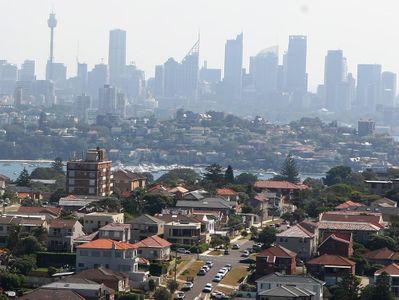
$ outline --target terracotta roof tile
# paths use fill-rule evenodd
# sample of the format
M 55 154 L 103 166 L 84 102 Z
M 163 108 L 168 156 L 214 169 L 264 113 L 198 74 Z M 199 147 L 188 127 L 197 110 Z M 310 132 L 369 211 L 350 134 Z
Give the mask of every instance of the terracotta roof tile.
M 273 262 L 278 257 L 290 258 L 294 258 L 296 257 L 296 253 L 285 248 L 279 245 L 277 245 L 269 248 L 263 251 L 256 256 L 258 258 L 267 258 L 268 263 L 269 262 Z
M 366 205 L 356 202 L 354 202 L 350 200 L 349 200 L 345 202 L 340 204 L 335 207 L 337 209 L 347 209 L 353 207 L 359 207 L 364 206 Z
M 17 212 L 22 213 L 37 213 L 35 214 L 43 213 L 47 213 L 51 214 L 55 216 L 59 216 L 61 212 L 61 208 L 53 207 L 40 207 L 24 206 L 20 206 Z
M 354 266 L 357 264 L 356 263 L 342 256 L 325 254 L 324 255 L 314 258 L 307 262 L 307 264 L 312 265 L 326 265 L 345 266 Z
M 171 246 L 172 244 L 166 240 L 156 235 L 148 237 L 147 238 L 136 243 L 134 245 L 139 248 L 147 247 L 150 248 L 162 248 Z
M 134 245 L 129 243 L 116 241 L 108 239 L 99 239 L 77 246 L 78 249 L 113 249 L 122 250 L 133 249 L 137 249 L 137 246 Z
M 257 181 L 256 181 L 254 186 L 255 188 L 266 189 L 286 189 L 301 190 L 309 188 L 305 185 L 301 184 L 295 184 L 287 181 L 283 181 L 263 180 L 259 180 Z
M 216 189 L 216 195 L 223 196 L 236 196 L 238 193 L 233 190 L 229 188 L 220 188 Z
M 277 237 L 295 237 L 306 238 L 310 238 L 314 237 L 314 233 L 310 232 L 299 224 L 296 225 L 280 233 L 276 234 Z
M 380 275 L 385 272 L 386 274 L 393 276 L 391 275 L 399 276 L 399 265 L 398 265 L 394 263 L 393 264 L 386 266 L 383 268 L 378 270 L 373 274 L 376 275 Z
M 385 248 L 378 249 L 364 254 L 364 257 L 368 259 L 391 259 L 395 252 L 385 247 Z

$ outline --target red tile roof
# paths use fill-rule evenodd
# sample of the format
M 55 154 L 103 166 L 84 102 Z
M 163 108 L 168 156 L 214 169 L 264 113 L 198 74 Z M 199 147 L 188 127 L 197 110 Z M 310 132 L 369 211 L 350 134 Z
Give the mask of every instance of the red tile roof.
M 295 184 L 287 181 L 283 181 L 263 180 L 259 180 L 257 181 L 256 181 L 254 186 L 255 188 L 266 189 L 280 189 L 297 190 L 301 190 L 309 188 L 305 185 L 301 184 Z
M 236 196 L 238 193 L 233 190 L 229 188 L 220 188 L 216 189 L 216 194 L 220 196 Z
M 278 245 L 269 248 L 263 251 L 256 256 L 258 258 L 266 258 L 268 262 L 274 262 L 278 256 L 279 259 L 280 258 L 295 258 L 297 254 L 296 253 Z
M 299 224 L 295 224 L 297 225 L 291 227 L 284 231 L 275 235 L 278 237 L 291 237 L 310 238 L 314 237 L 314 233 L 310 232 Z
M 156 235 L 148 237 L 147 238 L 136 243 L 134 245 L 139 248 L 147 247 L 150 248 L 162 248 L 171 246 L 172 244 L 166 240 Z
M 315 258 L 307 262 L 307 264 L 312 265 L 325 265 L 344 266 L 351 266 L 351 267 L 356 265 L 356 263 L 342 256 L 325 254 L 323 255 Z
M 386 273 L 389 275 L 393 276 L 399 276 L 399 265 L 398 265 L 394 263 L 393 264 L 386 266 L 383 268 L 378 270 L 373 274 L 376 275 L 380 275 L 385 272 Z
M 345 223 L 368 223 L 376 226 L 384 229 L 384 226 L 381 213 L 375 213 L 353 212 L 344 212 L 340 211 L 336 212 L 332 211 L 328 212 L 322 213 L 320 217 L 320 221 L 338 222 Z
M 53 207 L 40 207 L 24 206 L 20 206 L 17 212 L 22 213 L 36 213 L 34 214 L 46 213 L 51 214 L 55 216 L 59 216 L 61 212 L 61 208 Z
M 116 241 L 109 239 L 98 239 L 93 241 L 86 243 L 77 246 L 78 249 L 106 249 L 110 250 L 113 249 L 122 250 L 133 249 L 137 249 L 137 246 L 134 245 L 129 243 Z
M 373 260 L 382 259 L 391 259 L 395 252 L 385 247 L 385 248 L 378 249 L 364 254 L 364 257 L 367 259 L 375 259 Z
M 331 234 L 325 238 L 322 243 L 320 243 L 319 247 L 321 247 L 325 242 L 329 240 L 333 240 L 339 243 L 350 244 L 350 240 L 349 240 L 339 237 L 335 234 Z
M 349 200 L 345 202 L 340 204 L 335 207 L 337 209 L 347 209 L 353 207 L 360 207 L 365 205 L 357 202 L 354 202 L 350 200 Z

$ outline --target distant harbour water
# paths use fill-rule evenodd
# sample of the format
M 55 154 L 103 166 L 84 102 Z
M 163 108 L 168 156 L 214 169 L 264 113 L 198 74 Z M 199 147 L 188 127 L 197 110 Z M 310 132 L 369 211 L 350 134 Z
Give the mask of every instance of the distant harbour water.
M 0 160 L 0 174 L 4 175 L 8 177 L 13 180 L 17 179 L 17 178 L 21 171 L 25 168 L 30 174 L 36 167 L 51 167 L 52 160 Z M 148 172 L 153 175 L 155 180 L 172 169 L 182 167 L 189 168 L 193 169 L 200 174 L 204 172 L 204 166 L 196 166 L 192 167 L 175 165 L 161 166 L 152 164 L 134 165 L 128 165 L 130 164 L 123 165 L 119 163 L 115 163 L 115 168 L 126 168 L 136 172 Z M 249 171 L 243 170 L 235 170 L 235 175 L 245 172 L 251 173 L 255 175 L 260 179 L 270 179 L 277 174 L 270 170 L 253 170 Z M 305 179 L 308 177 L 319 179 L 325 176 L 325 174 L 316 173 L 314 174 L 301 174 L 301 179 Z

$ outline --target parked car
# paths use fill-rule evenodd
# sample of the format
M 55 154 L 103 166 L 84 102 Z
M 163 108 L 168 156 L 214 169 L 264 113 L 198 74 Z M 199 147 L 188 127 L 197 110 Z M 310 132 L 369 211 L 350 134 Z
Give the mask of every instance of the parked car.
M 255 251 L 252 247 L 248 247 L 246 250 L 250 253 L 254 253 Z
M 204 269 L 207 273 L 210 269 L 210 267 L 208 265 L 205 265 L 200 269 Z
M 239 249 L 240 249 L 240 245 L 238 244 L 233 244 L 231 248 L 236 250 Z
M 248 250 L 247 250 L 243 251 L 244 252 L 240 255 L 243 257 L 249 257 L 250 254 Z
M 175 298 L 177 300 L 181 300 L 185 299 L 185 293 L 180 291 L 176 293 Z
M 214 282 L 220 282 L 223 278 L 223 276 L 219 273 L 218 273 L 214 276 L 213 281 Z
M 249 264 L 255 264 L 256 262 L 254 259 L 250 258 L 246 258 L 239 260 L 240 263 Z
M 224 251 L 224 255 L 229 255 L 229 253 L 230 253 L 228 249 L 225 249 Z
M 214 292 L 211 293 L 211 298 L 214 299 L 226 299 L 226 295 L 222 292 L 218 291 Z
M 206 293 L 210 293 L 212 290 L 212 285 L 211 283 L 207 283 L 204 287 L 202 291 L 202 292 Z
M 198 276 L 202 276 L 206 275 L 207 271 L 203 269 L 200 269 L 197 274 Z
M 177 251 L 177 253 L 187 254 L 191 254 L 191 252 L 190 251 L 183 248 L 179 248 L 175 251 Z
M 232 265 L 231 264 L 227 264 L 223 267 L 226 268 L 230 271 L 232 269 Z
M 184 283 L 182 289 L 183 290 L 191 290 L 194 284 L 192 282 L 188 281 Z
M 209 267 L 210 268 L 212 268 L 214 264 L 212 261 L 206 261 L 205 265 Z

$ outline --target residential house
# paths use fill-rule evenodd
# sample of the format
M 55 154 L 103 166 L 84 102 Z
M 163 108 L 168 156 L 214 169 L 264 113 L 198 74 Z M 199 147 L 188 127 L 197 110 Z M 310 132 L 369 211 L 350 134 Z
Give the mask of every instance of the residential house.
M 76 239 L 84 234 L 82 225 L 79 221 L 75 220 L 70 220 L 54 219 L 48 221 L 48 234 L 47 243 L 49 251 L 72 252 L 74 251 L 74 243 Z
M 305 185 L 301 184 L 297 184 L 286 181 L 264 180 L 259 180 L 255 182 L 254 187 L 255 191 L 260 192 L 265 192 L 263 191 L 275 193 L 278 195 L 289 195 L 295 192 L 297 192 L 309 188 Z
M 252 198 L 254 199 L 249 199 L 249 204 L 253 209 L 254 211 L 258 212 L 258 214 L 261 219 L 262 220 L 266 220 L 268 217 L 269 216 L 268 211 L 268 198 L 266 193 L 258 193 Z
M 148 273 L 138 271 L 138 263 L 139 259 L 137 255 L 137 247 L 133 244 L 115 241 L 110 239 L 99 239 L 77 246 L 76 257 L 76 268 L 77 272 L 88 269 L 103 267 L 115 271 L 124 273 L 129 276 L 129 280 L 137 284 L 139 282 L 143 282 L 147 279 Z
M 353 254 L 353 244 L 352 233 L 345 233 L 347 234 L 339 233 L 331 234 L 324 237 L 324 240 L 320 244 L 318 250 L 319 255 L 328 254 L 333 255 L 337 255 L 345 257 L 351 257 Z
M 393 263 L 399 263 L 399 252 L 395 251 L 393 251 L 385 247 L 386 248 L 383 248 L 371 251 L 364 254 L 364 258 L 368 260 L 370 264 L 389 265 Z
M 288 285 L 281 285 L 281 286 L 260 292 L 257 294 L 259 300 L 314 300 L 315 298 L 316 292 L 309 290 Z
M 47 207 L 39 206 L 41 207 L 23 206 L 19 206 L 16 211 L 7 211 L 7 215 L 11 215 L 24 217 L 31 218 L 40 218 L 44 217 L 47 220 L 55 219 L 60 217 L 61 213 L 61 208 L 55 207 L 45 206 Z
M 118 292 L 123 292 L 130 291 L 129 278 L 126 274 L 119 272 L 114 271 L 110 269 L 107 269 L 103 267 L 99 267 L 99 268 L 83 270 L 80 272 L 72 276 L 71 278 L 81 278 L 93 281 L 97 283 L 102 284 Z
M 297 224 L 280 233 L 276 234 L 276 243 L 281 246 L 296 253 L 299 258 L 306 260 L 310 258 L 316 253 L 317 249 L 317 236 L 313 233 L 309 231 L 299 224 Z
M 170 259 L 171 247 L 172 244 L 166 240 L 156 235 L 154 235 L 140 241 L 134 244 L 138 248 L 137 252 L 139 257 L 144 258 L 150 261 L 165 261 Z
M 256 277 L 258 278 L 263 276 L 269 274 L 276 272 L 280 272 L 284 274 L 294 274 L 296 267 L 296 258 L 297 254 L 279 245 L 275 245 L 257 254 L 256 259 Z
M 217 189 L 216 190 L 216 196 L 217 196 L 224 199 L 228 201 L 237 201 L 239 200 L 238 193 L 233 190 L 229 188 L 219 188 Z
M 19 300 L 47 299 L 55 299 L 76 300 L 85 300 L 87 299 L 83 297 L 73 290 L 63 289 L 48 288 L 40 287 L 29 292 L 17 298 Z
M 167 191 L 172 194 L 173 194 L 175 199 L 179 199 L 180 200 L 184 198 L 184 196 L 190 191 L 185 188 L 181 186 L 177 186 L 177 187 L 172 188 Z
M 89 234 L 100 229 L 102 227 L 109 224 L 114 223 L 124 223 L 124 214 L 122 213 L 118 213 L 96 212 L 92 212 L 94 213 L 85 214 L 83 218 L 84 225 L 84 231 Z
M 390 280 L 390 289 L 396 299 L 398 299 L 399 297 L 399 265 L 394 263 L 392 264 L 384 267 L 384 268 L 377 270 L 374 274 L 374 282 L 376 282 L 378 278 L 382 273 L 386 273 L 389 276 Z
M 120 169 L 113 172 L 113 190 L 120 195 L 129 195 L 135 190 L 141 188 L 145 188 L 147 182 L 147 178 L 143 175 L 124 169 Z
M 334 285 L 341 281 L 343 277 L 347 276 L 347 274 L 355 275 L 355 270 L 356 262 L 352 261 L 345 257 L 336 255 L 324 254 L 320 256 L 310 260 L 306 264 L 308 272 L 321 280 L 325 281 L 327 285 Z
M 369 239 L 371 235 L 378 234 L 384 229 L 386 224 L 383 221 L 381 213 L 373 213 L 350 211 L 331 211 L 331 212 L 320 213 L 318 228 L 321 236 L 326 236 L 332 233 L 344 233 L 342 234 L 352 233 L 354 241 L 365 242 Z
M 165 222 L 164 227 L 164 238 L 170 242 L 174 244 L 195 245 L 202 243 L 210 243 L 210 234 L 206 229 L 205 224 L 203 225 L 200 220 L 190 216 L 186 215 L 163 214 L 159 214 L 155 216 L 155 217 Z
M 209 193 L 206 191 L 202 189 L 201 190 L 197 190 L 191 191 L 185 194 L 184 196 L 184 200 L 191 200 L 196 201 L 201 200 L 209 196 Z
M 397 202 L 388 198 L 384 197 L 379 199 L 378 199 L 374 201 L 371 203 L 371 207 L 376 207 L 381 208 L 379 207 L 388 208 L 396 208 L 397 206 Z
M 291 275 L 283 274 L 276 272 L 277 273 L 272 273 L 262 277 L 256 280 L 257 288 L 257 293 L 260 300 L 267 300 L 271 299 L 276 300 L 287 299 L 309 299 L 308 296 L 313 295 L 310 299 L 315 300 L 324 300 L 324 290 L 325 282 L 311 276 L 307 275 Z M 296 295 L 300 295 L 306 298 L 294 298 Z M 285 288 L 282 290 L 275 289 L 281 287 Z M 284 291 L 284 290 L 289 293 L 280 293 Z M 291 298 L 287 297 L 287 295 L 291 295 Z M 279 298 L 275 296 L 281 296 Z M 271 291 L 269 293 L 266 291 Z M 270 298 L 267 297 L 270 295 Z
M 369 194 L 383 195 L 384 194 L 388 191 L 392 189 L 394 186 L 395 185 L 393 181 L 389 180 L 365 180 L 364 183 L 365 181 L 366 188 Z
M 69 195 L 65 197 L 61 197 L 59 200 L 58 206 L 64 211 L 69 212 L 81 211 L 83 210 L 92 203 L 95 202 L 99 201 L 106 198 L 106 197 L 99 196 L 77 195 Z
M 336 210 L 347 210 L 351 209 L 355 207 L 360 207 L 365 206 L 364 204 L 356 202 L 349 200 L 345 202 L 340 204 L 335 207 Z
M 132 220 L 127 222 L 131 227 L 131 241 L 136 242 L 151 236 L 156 235 L 163 235 L 164 231 L 164 226 L 165 222 L 155 217 L 151 216 L 147 214 L 144 214 Z
M 109 224 L 104 226 L 99 229 L 99 238 L 102 239 L 111 239 L 116 241 L 129 242 L 131 238 L 131 228 L 130 224 L 115 223 L 111 223 Z
M 64 278 L 64 279 L 44 285 L 37 289 L 17 299 L 31 300 L 34 299 L 63 299 L 69 300 L 68 296 L 72 298 L 69 299 L 76 299 L 97 300 L 113 300 L 115 297 L 115 290 L 109 288 L 103 284 L 92 281 L 87 279 L 79 278 Z M 83 298 L 78 298 L 75 296 L 77 294 Z M 57 298 L 56 296 L 60 297 L 62 298 Z
M 9 185 L 6 189 L 16 194 L 17 198 L 21 199 L 20 200 L 28 198 L 35 200 L 41 200 L 43 197 L 42 193 L 39 191 L 33 188 L 24 186 Z

